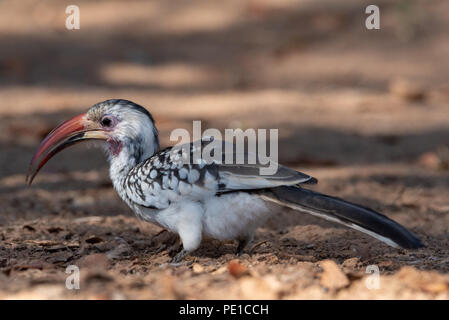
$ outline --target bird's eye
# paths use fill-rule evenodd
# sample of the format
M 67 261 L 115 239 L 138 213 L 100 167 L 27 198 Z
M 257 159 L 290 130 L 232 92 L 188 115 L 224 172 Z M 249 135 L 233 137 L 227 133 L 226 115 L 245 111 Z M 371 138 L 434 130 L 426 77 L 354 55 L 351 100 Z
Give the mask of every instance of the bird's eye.
M 104 117 L 101 121 L 101 125 L 105 127 L 109 127 L 111 126 L 113 121 L 109 118 L 108 117 Z

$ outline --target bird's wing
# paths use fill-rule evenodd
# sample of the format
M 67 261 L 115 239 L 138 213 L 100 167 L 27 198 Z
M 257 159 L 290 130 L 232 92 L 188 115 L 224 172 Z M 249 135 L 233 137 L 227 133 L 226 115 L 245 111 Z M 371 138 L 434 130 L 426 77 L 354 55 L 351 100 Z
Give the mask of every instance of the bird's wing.
M 262 175 L 260 169 L 264 167 L 261 163 L 248 164 L 248 152 L 243 155 L 244 160 L 242 164 L 225 164 L 226 151 L 218 154 L 217 160 L 209 163 L 202 158 L 194 159 L 195 146 L 192 142 L 190 146 L 190 159 L 186 161 L 186 150 L 181 147 L 168 148 L 157 153 L 131 170 L 124 181 L 123 186 L 129 199 L 133 202 L 142 206 L 161 209 L 169 206 L 171 202 L 180 197 L 189 197 L 193 199 L 200 199 L 214 194 L 242 190 L 249 190 L 270 188 L 280 186 L 307 183 L 316 183 L 316 178 L 278 164 L 278 170 L 272 175 Z M 201 148 L 206 147 L 211 141 L 201 141 Z
M 315 178 L 303 173 L 281 165 L 278 165 L 277 171 L 272 175 L 261 175 L 260 171 L 264 166 L 259 165 L 237 164 L 233 165 L 221 164 L 218 167 L 218 171 L 221 184 L 220 185 L 220 191 L 224 192 L 238 190 L 259 189 L 270 188 L 280 186 L 294 185 L 306 183 L 307 184 L 312 184 L 318 182 Z
M 260 162 L 260 158 L 256 153 L 245 150 L 241 151 L 237 150 L 236 145 L 229 142 L 219 141 L 222 145 L 221 151 L 221 161 L 216 162 L 217 166 L 219 181 L 220 179 L 219 191 L 222 192 L 241 190 L 261 189 L 287 185 L 308 184 L 312 184 L 317 183 L 317 179 L 303 173 L 279 164 L 273 161 L 271 163 L 263 164 Z M 267 170 L 269 166 L 275 167 L 273 174 L 264 174 L 264 169 Z M 227 158 L 231 159 L 231 163 L 227 163 Z

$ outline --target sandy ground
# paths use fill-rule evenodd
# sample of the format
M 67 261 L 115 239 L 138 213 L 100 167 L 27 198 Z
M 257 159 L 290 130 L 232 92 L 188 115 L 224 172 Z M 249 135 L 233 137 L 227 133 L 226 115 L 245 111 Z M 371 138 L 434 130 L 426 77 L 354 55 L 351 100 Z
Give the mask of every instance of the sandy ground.
M 445 1 L 377 1 L 381 9 L 381 31 L 367 31 L 364 27 L 366 1 L 272 1 L 264 0 L 213 2 L 204 0 L 188 1 L 77 1 L 81 11 L 81 30 L 65 30 L 65 4 L 59 1 L 1 1 L 0 6 L 0 270 L 0 298 L 170 299 L 174 298 L 259 299 L 449 299 L 449 67 L 448 60 L 449 4 Z M 203 128 L 280 128 L 279 161 L 318 178 L 320 182 L 313 189 L 345 198 L 381 211 L 416 232 L 427 247 L 416 251 L 396 250 L 354 231 L 287 210 L 258 231 L 251 249 L 241 256 L 234 255 L 236 243 L 207 242 L 177 268 L 168 264 L 178 241 L 174 235 L 137 220 L 112 189 L 104 157 L 98 150 L 77 146 L 58 155 L 44 169 L 31 188 L 24 184 L 26 168 L 39 142 L 56 124 L 107 98 L 126 98 L 146 106 L 157 120 L 163 144 L 170 145 L 169 134 L 173 128 L 191 128 L 193 120 L 202 120 Z M 80 290 L 66 290 L 66 266 L 79 266 L 81 281 Z M 381 271 L 377 290 L 369 270 L 373 265 Z

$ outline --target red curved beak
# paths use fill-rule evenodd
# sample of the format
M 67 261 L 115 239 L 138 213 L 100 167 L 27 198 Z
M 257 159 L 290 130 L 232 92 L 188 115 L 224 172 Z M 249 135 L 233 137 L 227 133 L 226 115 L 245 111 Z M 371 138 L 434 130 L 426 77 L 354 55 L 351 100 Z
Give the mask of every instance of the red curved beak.
M 41 143 L 38 149 L 32 159 L 27 174 L 26 181 L 31 185 L 34 178 L 42 167 L 56 154 L 66 148 L 83 140 L 89 139 L 106 140 L 109 138 L 106 134 L 98 125 L 87 119 L 86 113 L 84 113 L 64 122 L 51 131 Z

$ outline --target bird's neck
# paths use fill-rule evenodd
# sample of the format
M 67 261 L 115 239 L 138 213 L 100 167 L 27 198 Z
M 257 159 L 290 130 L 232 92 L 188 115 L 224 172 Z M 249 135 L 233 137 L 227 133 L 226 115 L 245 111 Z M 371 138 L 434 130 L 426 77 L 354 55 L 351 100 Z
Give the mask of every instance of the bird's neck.
M 113 155 L 109 157 L 110 167 L 110 177 L 114 186 L 116 190 L 120 192 L 124 180 L 130 171 L 132 169 L 140 163 L 155 154 L 158 150 L 158 144 L 153 144 L 153 145 L 144 147 L 144 146 L 138 144 L 128 143 L 123 143 L 118 153 Z

